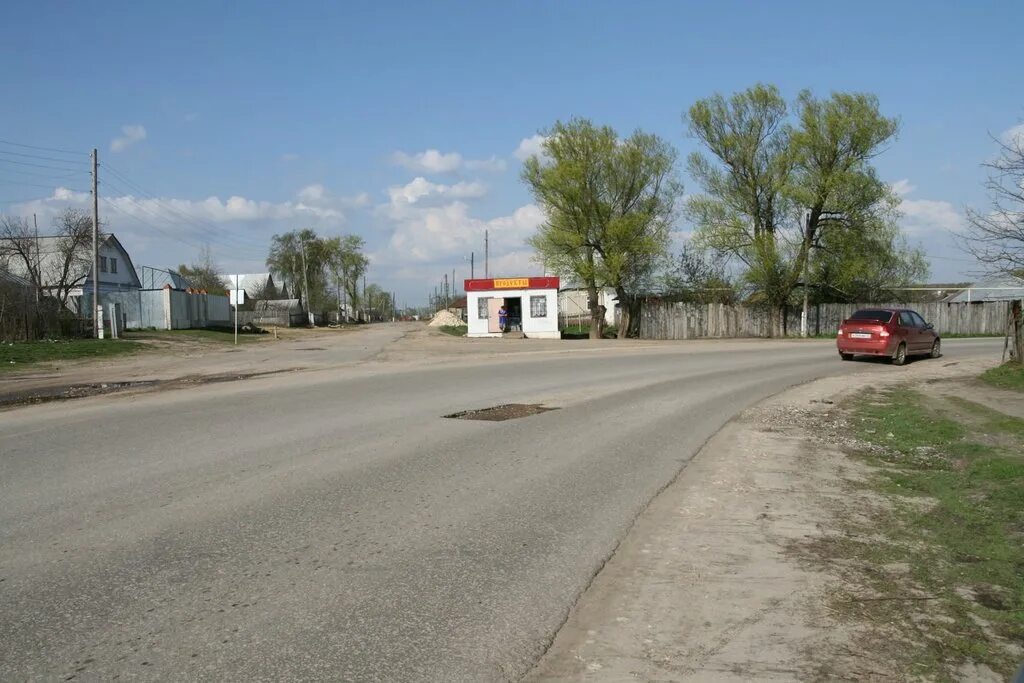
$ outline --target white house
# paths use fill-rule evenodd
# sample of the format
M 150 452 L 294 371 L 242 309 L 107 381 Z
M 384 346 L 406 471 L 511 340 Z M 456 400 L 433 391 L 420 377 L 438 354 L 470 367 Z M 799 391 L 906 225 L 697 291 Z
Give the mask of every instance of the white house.
M 468 337 L 500 337 L 508 333 L 521 333 L 528 338 L 560 338 L 558 319 L 558 299 L 559 277 L 529 277 L 525 278 L 476 279 L 465 280 L 468 333 Z
M 35 255 L 42 293 L 60 299 L 66 295 L 68 308 L 78 312 L 90 310 L 89 306 L 92 296 L 93 280 L 91 243 L 83 243 L 72 249 L 69 238 L 57 236 L 42 236 L 34 240 Z M 99 245 L 99 262 L 98 287 L 101 299 L 108 293 L 138 291 L 141 285 L 129 254 L 113 234 L 108 234 Z M 28 278 L 27 266 L 21 259 L 9 259 L 9 267 L 14 274 Z

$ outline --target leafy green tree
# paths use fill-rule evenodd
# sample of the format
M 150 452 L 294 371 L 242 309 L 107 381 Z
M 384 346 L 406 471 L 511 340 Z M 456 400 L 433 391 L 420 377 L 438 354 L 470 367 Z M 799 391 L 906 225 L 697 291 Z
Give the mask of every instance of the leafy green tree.
M 735 257 L 746 266 L 745 279 L 756 291 L 755 298 L 770 306 L 775 329 L 780 308 L 788 302 L 803 277 L 814 244 L 822 240 L 844 245 L 848 254 L 862 245 L 885 243 L 894 248 L 899 267 L 892 267 L 884 272 L 906 275 L 920 273 L 918 256 L 893 237 L 896 215 L 892 190 L 878 178 L 871 161 L 897 134 L 898 122 L 880 114 L 877 97 L 860 93 L 837 93 L 820 100 L 807 91 L 799 93 L 792 115 L 776 87 L 758 84 L 727 99 L 720 94 L 693 104 L 685 118 L 692 135 L 701 141 L 711 156 L 696 151 L 689 159 L 689 170 L 705 192 L 688 200 L 687 213 L 696 225 L 697 241 L 715 251 Z M 872 273 L 862 272 L 858 276 L 866 282 Z
M 529 242 L 549 270 L 576 281 L 588 289 L 588 303 L 591 313 L 590 338 L 601 338 L 605 316 L 598 302 L 598 288 L 614 287 L 622 309 L 619 337 L 635 332 L 638 323 L 639 290 L 649 282 L 660 260 L 666 255 L 676 199 L 682 189 L 674 174 L 676 151 L 659 137 L 639 131 L 622 140 L 610 126 L 597 127 L 587 119 L 574 119 L 566 123 L 556 122 L 545 138 L 543 155 L 526 160 L 521 175 L 547 219 Z
M 355 235 L 347 235 L 342 237 L 331 238 L 327 246 L 328 262 L 328 267 L 336 283 L 340 285 L 338 289 L 343 289 L 348 305 L 355 309 L 362 303 L 359 288 L 359 282 L 369 266 L 369 260 L 362 252 L 364 248 L 364 241 L 362 237 Z

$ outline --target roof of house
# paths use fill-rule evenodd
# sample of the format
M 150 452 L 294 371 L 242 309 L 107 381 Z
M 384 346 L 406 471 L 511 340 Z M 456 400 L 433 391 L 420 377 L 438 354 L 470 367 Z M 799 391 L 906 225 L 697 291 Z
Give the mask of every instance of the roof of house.
M 251 298 L 262 292 L 269 286 L 274 286 L 274 281 L 271 273 L 258 273 L 254 274 L 245 274 L 229 275 L 225 276 L 230 289 L 236 289 L 240 288 L 245 290 L 247 296 Z
M 31 282 L 5 269 L 0 269 L 0 282 L 3 282 L 4 284 L 13 285 L 21 288 L 32 289 L 33 286 Z
M 41 279 L 44 287 L 57 285 L 49 275 L 56 277 L 63 267 L 63 253 L 60 242 L 66 238 L 59 236 L 41 236 L 36 239 L 40 264 Z M 67 281 L 82 284 L 88 280 L 92 270 L 91 243 L 79 247 L 80 256 L 72 261 L 72 270 Z M 114 234 L 108 234 L 101 243 L 101 246 L 114 248 L 122 254 L 127 268 L 124 272 L 130 274 L 136 285 L 141 287 L 135 268 L 127 251 L 119 241 Z M 13 258 L 9 264 L 20 271 L 22 264 Z
M 944 303 L 959 303 L 993 301 L 1007 301 L 1024 299 L 1024 279 L 1008 275 L 1004 275 L 979 282 L 972 285 L 958 293 L 944 299 Z

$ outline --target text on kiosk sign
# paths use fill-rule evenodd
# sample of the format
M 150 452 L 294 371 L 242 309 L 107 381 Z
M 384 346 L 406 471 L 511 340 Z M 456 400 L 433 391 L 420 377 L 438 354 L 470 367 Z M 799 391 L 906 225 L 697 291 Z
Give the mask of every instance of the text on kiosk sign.
M 494 289 L 522 289 L 529 288 L 529 278 L 507 278 L 505 279 L 494 279 L 493 283 Z

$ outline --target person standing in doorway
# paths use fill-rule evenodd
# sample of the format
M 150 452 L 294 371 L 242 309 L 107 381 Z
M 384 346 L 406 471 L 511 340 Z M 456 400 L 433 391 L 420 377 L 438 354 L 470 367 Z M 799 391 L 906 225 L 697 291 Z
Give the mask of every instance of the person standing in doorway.
M 507 310 L 504 304 L 502 304 L 498 311 L 499 320 L 499 324 L 502 332 L 505 332 L 507 328 Z

